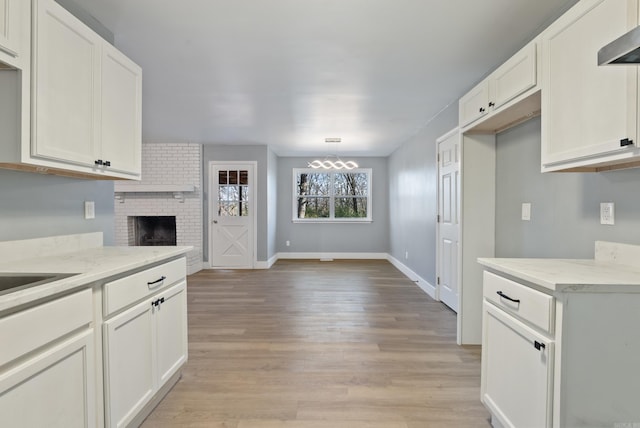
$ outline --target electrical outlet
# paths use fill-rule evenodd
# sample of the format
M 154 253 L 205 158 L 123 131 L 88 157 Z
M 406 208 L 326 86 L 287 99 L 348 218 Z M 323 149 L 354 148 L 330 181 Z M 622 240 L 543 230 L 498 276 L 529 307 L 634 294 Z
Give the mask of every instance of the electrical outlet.
M 531 219 L 531 203 L 522 203 L 521 214 L 521 219 L 525 221 L 530 221 Z
M 285 244 L 286 244 L 287 248 L 288 247 L 290 246 L 290 242 L 288 239 Z
M 405 251 L 405 259 L 408 260 L 409 256 L 409 252 L 407 251 Z
M 600 203 L 600 223 L 603 225 L 614 225 L 615 223 L 614 206 L 614 202 L 609 202 L 605 203 Z
M 87 219 L 94 219 L 95 217 L 95 205 L 94 201 L 85 201 L 84 204 L 84 218 Z

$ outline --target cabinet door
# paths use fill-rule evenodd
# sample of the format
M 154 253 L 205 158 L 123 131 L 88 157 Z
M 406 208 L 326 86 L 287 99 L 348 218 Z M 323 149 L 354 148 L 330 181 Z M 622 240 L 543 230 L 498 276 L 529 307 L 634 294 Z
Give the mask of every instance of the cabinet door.
M 20 18 L 21 14 L 20 6 L 24 3 L 22 0 L 0 0 L 0 50 L 13 57 L 18 56 L 20 30 L 19 25 L 23 22 Z
M 598 66 L 596 58 L 598 50 L 637 24 L 637 0 L 584 0 L 571 9 L 543 33 L 542 153 L 542 167 L 548 169 L 566 162 L 592 158 L 629 149 L 621 147 L 621 140 L 628 138 L 637 143 L 637 67 Z M 591 164 L 598 163 L 596 158 Z
M 534 41 L 527 45 L 491 74 L 490 79 L 490 106 L 495 109 L 499 107 L 521 94 L 534 87 L 537 81 L 536 43 Z
M 98 90 L 99 80 L 96 72 L 99 68 L 101 38 L 52 0 L 37 0 L 35 3 L 33 36 L 33 75 L 32 154 L 35 156 L 83 165 L 93 166 L 98 154 L 98 111 L 99 107 Z
M 104 323 L 104 348 L 105 384 L 105 412 L 107 419 L 107 427 L 123 427 L 129 423 L 151 398 L 155 391 L 153 359 L 154 347 L 154 336 L 152 304 L 147 300 Z
M 141 167 L 141 98 L 142 94 L 141 83 L 142 72 L 138 66 L 112 46 L 105 43 L 102 50 L 101 73 L 101 160 L 111 163 L 106 169 L 110 170 L 140 175 Z
M 463 127 L 469 124 L 488 113 L 489 93 L 489 85 L 488 80 L 485 80 L 475 87 L 461 98 L 459 101 L 459 117 L 460 127 Z
M 52 348 L 5 372 L 0 375 L 0 425 L 13 428 L 30 427 L 67 428 L 95 426 L 95 378 L 93 340 L 93 330 L 88 330 Z
M 156 336 L 157 340 L 156 350 L 157 360 L 157 373 L 160 387 L 187 361 L 187 313 L 186 290 L 186 281 L 182 282 L 158 296 L 161 302 L 155 310 Z
M 481 397 L 483 402 L 505 427 L 551 427 L 553 343 L 532 329 L 485 301 L 484 306 L 482 357 L 482 376 Z

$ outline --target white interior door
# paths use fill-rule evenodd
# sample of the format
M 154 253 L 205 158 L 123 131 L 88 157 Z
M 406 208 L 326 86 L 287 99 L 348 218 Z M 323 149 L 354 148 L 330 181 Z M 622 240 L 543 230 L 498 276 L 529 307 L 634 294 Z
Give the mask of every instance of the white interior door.
M 212 267 L 220 267 L 229 268 L 233 267 L 252 268 L 255 248 L 254 237 L 255 197 L 253 184 L 254 164 L 218 164 L 212 163 L 210 169 L 210 198 L 211 202 L 210 219 L 210 263 Z
M 439 217 L 437 250 L 438 254 L 438 293 L 440 300 L 452 309 L 458 313 L 458 300 L 459 296 L 458 285 L 459 224 L 460 178 L 460 139 L 457 130 L 438 141 L 438 213 Z

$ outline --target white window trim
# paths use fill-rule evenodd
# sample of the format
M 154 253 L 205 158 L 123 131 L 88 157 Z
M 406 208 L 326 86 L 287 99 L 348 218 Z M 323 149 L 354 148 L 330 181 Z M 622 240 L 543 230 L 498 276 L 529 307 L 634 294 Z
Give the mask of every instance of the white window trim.
M 293 168 L 292 181 L 292 222 L 297 223 L 370 223 L 373 221 L 372 214 L 372 168 L 359 168 L 345 171 L 334 169 L 326 170 L 322 170 L 310 168 Z M 367 217 L 359 218 L 334 218 L 334 200 L 335 196 L 334 192 L 333 179 L 330 188 L 329 200 L 330 198 L 330 213 L 331 217 L 327 218 L 319 218 L 301 219 L 297 218 L 297 200 L 298 196 L 297 181 L 297 176 L 301 173 L 363 173 L 367 174 L 368 178 L 367 195 Z

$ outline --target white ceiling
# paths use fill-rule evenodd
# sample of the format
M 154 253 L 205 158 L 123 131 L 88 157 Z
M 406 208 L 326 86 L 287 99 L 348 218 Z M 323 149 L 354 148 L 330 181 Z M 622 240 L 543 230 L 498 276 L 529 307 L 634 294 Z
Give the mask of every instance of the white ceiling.
M 191 0 L 169 1 L 147 0 L 78 0 L 78 4 L 114 33 L 116 46 L 143 67 L 143 140 L 147 142 L 189 142 L 219 144 L 268 144 L 279 156 L 336 153 L 348 155 L 388 155 L 427 124 L 429 120 L 527 42 L 576 0 Z M 340 146 L 324 144 L 324 137 L 342 137 Z

